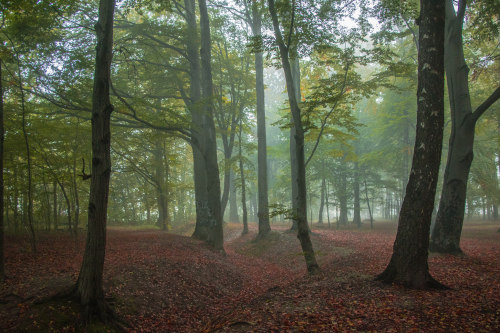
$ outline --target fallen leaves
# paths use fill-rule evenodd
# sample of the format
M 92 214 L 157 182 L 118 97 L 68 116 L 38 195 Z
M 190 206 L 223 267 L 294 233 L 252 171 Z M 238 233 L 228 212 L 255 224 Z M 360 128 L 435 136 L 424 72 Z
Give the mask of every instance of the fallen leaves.
M 443 331 L 487 332 L 498 330 L 500 323 L 500 238 L 495 227 L 475 229 L 467 225 L 462 247 L 467 256 L 461 257 L 431 255 L 429 265 L 433 276 L 453 289 L 446 291 L 417 291 L 373 282 L 374 276 L 382 271 L 390 257 L 395 230 L 389 223 L 373 231 L 313 229 L 313 241 L 322 271 L 318 276 L 308 276 L 298 242 L 294 234 L 286 232 L 285 227 L 273 227 L 276 233 L 269 239 L 254 243 L 255 230 L 246 236 L 233 238 L 225 244 L 227 256 L 212 252 L 202 243 L 190 238 L 157 231 L 109 231 L 104 277 L 107 294 L 112 297 L 117 312 L 130 323 L 130 331 L 145 332 L 173 331 L 180 332 L 262 332 L 315 331 L 319 332 L 360 331 L 410 332 L 415 331 Z M 83 253 L 84 237 L 76 239 L 66 234 L 49 234 L 40 236 L 39 253 L 36 257 L 28 252 L 19 237 L 7 238 L 6 259 L 8 279 L 0 289 L 0 330 L 11 331 L 47 328 L 51 331 L 69 331 L 82 329 L 56 320 L 55 313 L 64 314 L 64 320 L 71 322 L 77 315 L 74 305 L 51 304 L 45 310 L 37 307 L 36 300 L 54 293 L 76 281 Z M 233 236 L 238 233 L 240 225 L 230 225 L 225 229 Z M 467 228 L 472 230 L 471 237 L 467 235 Z

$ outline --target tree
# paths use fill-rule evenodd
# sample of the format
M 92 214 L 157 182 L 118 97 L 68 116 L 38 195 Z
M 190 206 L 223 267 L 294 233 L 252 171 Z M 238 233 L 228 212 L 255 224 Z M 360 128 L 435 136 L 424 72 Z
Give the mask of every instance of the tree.
M 203 111 L 201 107 L 201 67 L 198 49 L 199 38 L 197 28 L 195 2 L 194 0 L 184 0 L 185 10 L 185 17 L 187 26 L 186 52 L 189 62 L 190 92 L 189 99 L 186 99 L 186 104 L 190 111 L 191 115 L 193 163 L 193 172 L 195 191 L 196 213 L 196 225 L 193 237 L 204 240 L 207 240 L 208 198 L 205 172 L 206 168 L 203 153 L 205 149 L 205 142 L 203 139 L 203 132 L 204 128 L 203 121 Z
M 296 156 L 297 177 L 291 181 L 297 185 L 297 196 L 296 200 L 298 205 L 296 211 L 294 211 L 294 220 L 296 220 L 298 229 L 298 235 L 304 255 L 308 272 L 313 275 L 319 271 L 319 267 L 316 261 L 312 243 L 310 238 L 307 220 L 307 195 L 305 169 L 304 142 L 304 130 L 302 125 L 301 112 L 296 96 L 294 80 L 292 76 L 292 70 L 289 58 L 289 49 L 290 45 L 285 45 L 282 35 L 275 6 L 274 0 L 268 0 L 269 11 L 271 15 L 276 42 L 278 45 L 280 57 L 285 76 L 289 103 L 293 119 L 294 137 L 294 143 Z M 292 29 L 290 29 L 290 34 L 292 33 Z
M 260 49 L 262 34 L 262 18 L 261 7 L 259 1 L 253 0 L 251 7 L 251 17 L 247 15 L 251 25 L 253 35 L 257 42 L 258 48 L 255 54 L 255 67 L 256 75 L 255 79 L 257 100 L 256 104 L 257 114 L 257 133 L 258 155 L 258 211 L 259 227 L 258 238 L 263 237 L 269 233 L 271 229 L 269 222 L 268 182 L 267 169 L 267 146 L 265 112 L 264 85 L 263 53 Z
M 5 279 L 4 252 L 4 161 L 4 136 L 5 138 L 4 129 L 4 112 L 3 101 L 2 70 L 2 61 L 0 58 L 0 283 Z
M 468 178 L 473 158 L 473 149 L 476 123 L 488 108 L 500 98 L 500 85 L 473 113 L 471 103 L 468 75 L 469 71 L 464 55 L 462 33 L 467 1 L 460 0 L 456 12 L 452 0 L 446 0 L 446 27 L 445 50 L 445 65 L 451 114 L 452 129 L 449 141 L 448 157 L 443 180 L 443 187 L 436 220 L 432 233 L 430 245 L 430 250 L 435 252 L 455 254 L 463 253 L 460 247 L 460 239 L 464 217 Z
M 240 176 L 241 186 L 241 199 L 242 209 L 243 217 L 242 215 L 243 229 L 242 234 L 244 235 L 249 232 L 248 227 L 248 219 L 246 199 L 246 191 L 245 176 L 243 159 L 242 150 L 242 128 L 243 130 L 242 121 L 242 117 L 240 117 L 239 125 L 238 140 L 238 156 Z
M 206 3 L 206 0 L 199 0 L 201 48 L 200 52 L 201 64 L 201 84 L 202 96 L 204 100 L 203 109 L 203 121 L 206 137 L 202 138 L 205 142 L 205 149 L 203 153 L 205 162 L 206 182 L 208 201 L 208 219 L 206 222 L 208 225 L 208 234 L 207 243 L 217 250 L 224 251 L 223 244 L 223 232 L 221 203 L 220 201 L 221 195 L 219 173 L 217 158 L 217 151 L 216 134 L 214 121 L 213 98 L 213 88 L 211 62 L 211 41 L 209 19 Z
M 106 242 L 106 227 L 109 184 L 111 169 L 110 146 L 111 142 L 110 119 L 113 108 L 110 99 L 110 82 L 113 40 L 113 21 L 115 5 L 115 0 L 101 0 L 99 4 L 99 17 L 95 26 L 97 37 L 96 57 L 92 103 L 92 166 L 90 192 L 88 208 L 88 226 L 86 246 L 82 264 L 76 285 L 75 294 L 84 309 L 84 320 L 89 321 L 100 320 L 105 322 L 109 320 L 112 313 L 104 298 L 103 283 L 103 272 Z
M 409 179 L 399 218 L 398 229 L 391 259 L 386 269 L 376 278 L 386 283 L 396 282 L 412 288 L 444 287 L 429 274 L 428 258 L 429 231 L 440 162 L 444 120 L 444 30 L 445 10 L 444 1 L 420 0 L 419 31 L 417 107 L 417 126 L 413 160 Z

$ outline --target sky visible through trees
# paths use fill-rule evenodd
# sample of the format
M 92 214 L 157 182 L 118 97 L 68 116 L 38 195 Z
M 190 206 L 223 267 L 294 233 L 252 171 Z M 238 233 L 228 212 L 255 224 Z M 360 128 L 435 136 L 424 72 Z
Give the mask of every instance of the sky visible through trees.
M 21 239 L 35 257 L 46 235 L 67 234 L 86 244 L 80 269 L 69 291 L 58 292 L 58 297 L 83 306 L 82 322 L 108 322 L 116 331 L 128 327 L 106 297 L 106 230 L 144 230 L 187 235 L 218 255 L 230 257 L 245 247 L 237 239 L 236 232 L 264 248 L 282 240 L 286 232 L 298 237 L 303 270 L 313 276 L 325 274 L 323 266 L 330 267 L 315 247 L 325 248 L 315 233 L 321 229 L 321 238 L 342 230 L 375 232 L 378 226 L 392 225 L 397 231 L 393 255 L 370 277 L 412 288 L 448 288 L 446 279 L 429 275 L 428 250 L 441 255 L 467 255 L 460 243 L 462 231 L 468 223 L 495 224 L 500 203 L 500 48 L 500 6 L 497 1 L 459 0 L 420 1 L 244 0 L 128 0 L 58 1 L 6 0 L 0 3 L 1 148 L 0 279 L 6 283 L 16 277 L 8 270 L 14 251 L 9 242 Z M 0 295 L 8 300 L 8 286 Z

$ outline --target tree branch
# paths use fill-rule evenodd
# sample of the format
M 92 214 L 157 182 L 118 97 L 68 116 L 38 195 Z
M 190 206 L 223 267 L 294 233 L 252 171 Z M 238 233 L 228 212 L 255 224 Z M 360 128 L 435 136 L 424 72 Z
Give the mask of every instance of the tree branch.
M 500 98 L 500 85 L 473 113 L 472 115 L 474 119 L 475 122 L 477 122 L 479 118 L 483 115 L 486 110 Z
M 192 142 L 191 137 L 191 133 L 190 131 L 180 127 L 172 127 L 155 125 L 145 120 L 138 117 L 137 112 L 134 107 L 123 98 L 116 90 L 110 81 L 110 87 L 114 95 L 133 113 L 130 114 L 117 110 L 117 114 L 118 113 L 128 116 L 132 118 L 138 122 L 147 126 L 147 127 L 161 131 L 172 133 L 176 136 L 185 140 L 190 143 Z

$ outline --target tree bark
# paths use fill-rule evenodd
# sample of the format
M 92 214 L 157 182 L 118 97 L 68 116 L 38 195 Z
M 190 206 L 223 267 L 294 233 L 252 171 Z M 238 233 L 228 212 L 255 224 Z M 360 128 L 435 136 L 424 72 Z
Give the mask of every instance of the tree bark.
M 354 195 L 354 205 L 353 220 L 353 224 L 354 224 L 359 228 L 361 227 L 360 202 L 360 196 L 359 171 L 359 167 L 358 162 L 354 162 L 354 179 L 353 183 Z
M 444 0 L 420 0 L 418 68 L 417 109 L 417 125 L 413 159 L 411 171 L 399 218 L 398 229 L 391 259 L 386 270 L 376 278 L 386 283 L 395 282 L 409 287 L 422 289 L 432 287 L 438 288 L 443 286 L 430 275 L 428 265 L 429 232 L 440 162 L 443 132 L 444 118 L 444 35 L 445 5 Z
M 190 82 L 189 99 L 186 104 L 191 114 L 191 125 L 192 135 L 193 171 L 195 195 L 196 219 L 196 223 L 195 230 L 192 236 L 195 238 L 206 241 L 208 238 L 208 201 L 206 171 L 204 156 L 205 145 L 204 134 L 203 112 L 201 98 L 201 67 L 199 54 L 198 50 L 199 46 L 199 40 L 196 16 L 196 8 L 195 0 L 184 0 L 185 12 L 185 16 L 187 27 L 186 52 L 189 62 L 190 69 L 189 72 Z
M 167 187 L 165 178 L 166 172 L 165 173 L 164 154 L 164 148 L 162 143 L 160 140 L 156 140 L 154 150 L 155 176 L 155 180 L 157 196 L 158 214 L 158 225 L 164 230 L 169 230 L 168 211 L 168 204 Z
M 343 160 L 340 169 L 340 175 L 339 180 L 338 195 L 340 215 L 337 222 L 337 226 L 342 225 L 347 225 L 348 221 L 348 213 L 347 215 L 348 209 L 347 204 L 348 200 L 347 187 L 347 180 L 344 166 L 344 162 Z
M 235 175 L 233 170 L 231 170 L 230 175 L 230 187 L 229 208 L 229 220 L 232 222 L 239 222 L 238 210 L 237 203 L 237 195 L 235 183 Z
M 298 206 L 294 218 L 297 222 L 298 231 L 298 235 L 304 255 L 307 269 L 310 274 L 314 274 L 319 271 L 319 267 L 316 261 L 315 255 L 309 233 L 309 229 L 307 221 L 307 196 L 305 167 L 304 144 L 304 132 L 301 117 L 301 111 L 299 107 L 295 92 L 296 87 L 292 75 L 292 71 L 289 60 L 288 48 L 285 44 L 282 36 L 275 7 L 274 0 L 268 0 L 269 11 L 271 16 L 275 35 L 279 50 L 286 81 L 288 97 L 294 125 L 295 132 L 294 138 L 296 153 L 296 159 L 297 177 L 291 181 L 297 183 L 297 197 L 292 200 L 296 200 Z
M 75 236 L 76 236 L 78 232 L 79 222 L 80 209 L 79 204 L 80 204 L 79 200 L 78 187 L 77 181 L 76 164 L 77 164 L 76 157 L 76 146 L 73 152 L 74 157 L 73 164 L 73 177 L 74 199 L 74 232 Z
M 289 146 L 290 154 L 291 176 L 291 193 L 292 215 L 293 216 L 297 215 L 297 211 L 299 203 L 297 202 L 298 198 L 298 183 L 295 181 L 298 179 L 297 156 L 296 145 L 295 140 L 295 136 L 296 130 L 294 125 L 290 129 Z M 299 59 L 295 57 L 290 59 L 291 71 L 291 75 L 294 85 L 293 84 L 294 89 L 293 92 L 297 101 L 300 101 L 301 97 L 300 88 L 300 66 Z M 293 231 L 298 230 L 297 220 L 292 218 L 292 225 L 291 230 Z
M 99 6 L 99 17 L 95 28 L 97 36 L 96 58 L 92 102 L 92 166 L 90 190 L 88 209 L 88 228 L 85 252 L 76 287 L 76 295 L 84 309 L 84 319 L 89 322 L 97 319 L 103 321 L 109 321 L 111 312 L 104 299 L 103 282 L 103 275 L 106 241 L 106 230 L 109 184 L 111 169 L 110 146 L 111 141 L 110 122 L 110 117 L 113 110 L 109 94 L 113 39 L 113 20 L 115 4 L 115 0 L 101 0 Z
M 243 228 L 242 235 L 249 233 L 248 224 L 248 217 L 246 199 L 246 188 L 244 170 L 242 154 L 242 117 L 240 117 L 239 130 L 239 164 L 241 183 L 241 198 L 243 217 L 242 215 L 243 221 Z
M 54 230 L 57 230 L 58 226 L 58 216 L 57 193 L 57 182 L 55 179 L 53 182 L 53 216 L 54 226 Z
M 329 183 L 327 180 L 326 185 L 326 196 L 325 194 L 326 204 L 327 218 L 328 228 L 331 228 L 330 216 L 329 211 Z
M 216 250 L 224 252 L 223 243 L 223 226 L 221 204 L 221 194 L 219 172 L 217 158 L 217 151 L 216 134 L 214 121 L 213 98 L 213 88 L 211 62 L 211 41 L 209 19 L 206 3 L 206 0 L 199 0 L 200 18 L 201 42 L 200 58 L 201 60 L 201 80 L 202 94 L 204 101 L 204 111 L 203 115 L 206 134 L 204 139 L 206 144 L 204 154 L 206 176 L 207 178 L 206 183 L 208 199 L 208 226 L 209 226 L 207 243 Z
M 28 177 L 27 181 L 28 181 L 27 195 L 28 199 L 27 204 L 27 216 L 28 228 L 30 235 L 30 241 L 33 253 L 37 252 L 36 238 L 34 226 L 33 209 L 33 195 L 32 174 L 32 170 L 31 151 L 27 129 L 25 99 L 22 76 L 21 75 L 21 69 L 19 57 L 19 54 L 16 53 L 18 69 L 19 86 L 21 97 L 22 119 L 22 131 L 24 139 L 26 151 Z
M 267 164 L 267 141 L 266 132 L 265 109 L 264 80 L 263 52 L 255 52 L 255 59 L 256 81 L 257 134 L 258 143 L 258 212 L 259 228 L 258 237 L 263 237 L 269 233 L 271 229 L 269 218 L 268 185 Z M 258 38 L 262 38 L 262 22 L 260 9 L 258 5 L 258 1 L 252 1 L 252 32 L 254 37 Z
M 466 4 L 465 0 L 459 1 L 458 16 L 455 11 L 452 0 L 446 0 L 446 12 L 445 65 L 451 114 L 452 128 L 449 143 L 448 157 L 443 179 L 443 187 L 436 219 L 432 233 L 430 245 L 430 250 L 434 252 L 454 254 L 461 254 L 460 240 L 464 217 L 468 177 L 473 158 L 473 152 L 475 125 L 478 119 L 487 108 L 476 110 L 473 114 L 471 104 L 468 83 L 468 77 L 469 69 L 465 61 L 463 50 L 462 30 Z
M 51 220 L 52 218 L 51 213 L 50 194 L 49 187 L 45 176 L 44 175 L 43 180 L 45 205 L 46 207 L 46 212 L 45 216 L 46 220 L 46 231 L 50 231 L 51 229 Z M 8 210 L 7 208 L 7 212 L 8 214 Z
M 366 178 L 364 179 L 365 195 L 367 204 L 369 213 L 370 221 L 370 228 L 373 229 L 373 219 L 372 212 L 369 200 L 368 191 L 367 183 Z
M 0 283 L 5 279 L 4 252 L 4 172 L 3 168 L 4 154 L 4 111 L 3 101 L 2 70 L 2 62 L 0 59 Z
M 73 227 L 72 221 L 71 204 L 70 199 L 67 193 L 63 184 L 58 179 L 57 181 L 60 187 L 66 202 L 67 206 L 67 218 L 68 228 L 70 233 L 76 235 L 76 232 Z
M 318 224 L 323 224 L 323 213 L 325 198 L 326 184 L 326 180 L 324 174 L 322 176 L 321 188 L 320 203 L 318 218 Z

